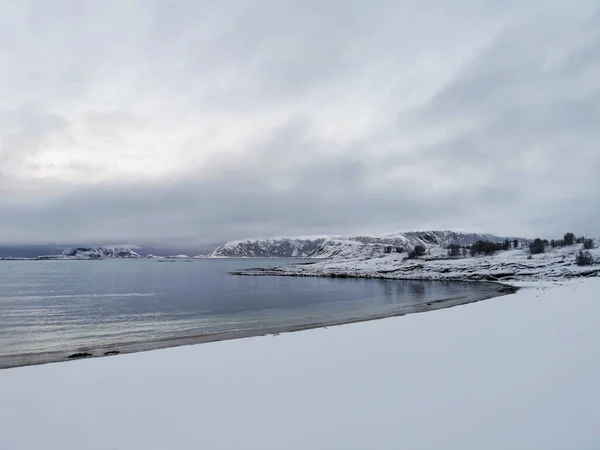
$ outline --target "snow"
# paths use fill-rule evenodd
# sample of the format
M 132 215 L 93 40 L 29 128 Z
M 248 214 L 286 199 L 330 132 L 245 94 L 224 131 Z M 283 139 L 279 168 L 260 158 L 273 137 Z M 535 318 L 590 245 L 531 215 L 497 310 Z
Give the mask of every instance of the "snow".
M 4 450 L 155 449 L 384 449 L 517 450 L 600 449 L 600 357 L 600 277 L 560 282 L 530 283 L 516 294 L 432 312 L 316 330 L 160 350 L 151 352 L 12 369 L 0 371 L 0 448 Z
M 509 281 L 555 280 L 585 276 L 595 276 L 600 274 L 600 248 L 590 250 L 596 261 L 592 266 L 576 266 L 575 257 L 583 245 L 577 245 L 548 249 L 546 253 L 530 256 L 528 249 L 515 249 L 507 251 L 498 251 L 494 255 L 460 258 L 449 258 L 445 249 L 439 247 L 430 249 L 431 255 L 411 260 L 404 254 L 390 254 L 377 257 L 367 256 L 329 259 L 308 265 L 296 265 L 276 268 L 271 272 L 263 270 L 260 274 L 274 273 L 278 275 L 375 277 L 380 278 L 406 279 L 447 280 L 465 281 L 474 280 Z

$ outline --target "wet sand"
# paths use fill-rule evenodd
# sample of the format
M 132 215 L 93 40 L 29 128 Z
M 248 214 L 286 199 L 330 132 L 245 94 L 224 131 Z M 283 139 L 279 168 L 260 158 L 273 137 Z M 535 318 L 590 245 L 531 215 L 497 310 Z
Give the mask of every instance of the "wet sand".
M 481 296 L 476 298 L 463 296 L 454 297 L 412 306 L 403 311 L 395 313 L 388 312 L 381 314 L 366 314 L 341 320 L 313 322 L 300 325 L 272 327 L 258 330 L 245 330 L 220 333 L 200 334 L 188 336 L 141 342 L 128 342 L 95 347 L 78 347 L 52 352 L 0 356 L 0 369 L 5 369 L 32 365 L 62 362 L 132 353 L 227 340 L 269 335 L 275 336 L 279 334 L 366 321 L 401 316 L 409 314 L 431 311 L 477 302 L 495 297 L 511 294 L 518 290 L 513 287 L 498 283 L 486 283 L 491 289 L 483 291 Z

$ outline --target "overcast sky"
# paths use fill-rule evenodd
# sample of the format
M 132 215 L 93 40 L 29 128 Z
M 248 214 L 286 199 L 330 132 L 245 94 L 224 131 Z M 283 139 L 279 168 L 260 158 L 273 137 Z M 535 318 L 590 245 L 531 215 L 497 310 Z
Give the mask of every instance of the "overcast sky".
M 99 2 L 73 0 L 5 1 L 0 3 L 0 243 L 81 242 L 195 243 L 274 235 L 363 233 L 432 228 L 490 231 L 497 234 L 553 237 L 570 230 L 600 237 L 600 14 L 596 1 L 532 0 L 251 0 L 111 0 Z

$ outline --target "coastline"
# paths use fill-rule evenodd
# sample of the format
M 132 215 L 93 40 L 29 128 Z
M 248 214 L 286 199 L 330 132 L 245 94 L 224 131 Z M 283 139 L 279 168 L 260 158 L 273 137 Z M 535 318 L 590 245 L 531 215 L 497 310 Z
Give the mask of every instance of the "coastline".
M 295 333 L 233 340 L 133 354 L 121 357 L 81 360 L 68 364 L 50 364 L 0 371 L 0 418 L 3 448 L 16 450 L 38 448 L 62 450 L 122 448 L 159 449 L 166 448 L 257 449 L 409 448 L 428 449 L 450 448 L 529 449 L 599 448 L 600 392 L 596 387 L 600 375 L 598 322 L 600 278 L 590 278 L 560 282 L 518 283 L 526 288 L 513 295 L 456 308 Z
M 357 257 L 353 258 L 320 260 L 312 262 L 279 267 L 251 269 L 231 272 L 230 274 L 252 276 L 304 276 L 346 278 L 368 278 L 425 281 L 458 281 L 467 282 L 482 281 L 508 283 L 547 281 L 563 281 L 568 279 L 600 276 L 600 249 L 596 248 L 589 251 L 596 260 L 592 265 L 578 266 L 575 261 L 577 252 L 581 249 L 581 244 L 550 250 L 542 254 L 532 255 L 523 249 L 502 251 L 492 255 L 461 258 L 449 258 L 442 249 L 431 255 L 410 260 L 400 255 L 389 255 L 372 258 Z
M 490 290 L 482 291 L 480 296 L 474 298 L 462 296 L 444 299 L 413 306 L 407 311 L 366 314 L 337 320 L 314 322 L 298 325 L 286 325 L 255 330 L 243 330 L 219 333 L 211 333 L 177 337 L 171 337 L 149 341 L 116 343 L 103 346 L 85 347 L 85 346 L 58 351 L 0 356 L 0 370 L 29 366 L 72 361 L 136 353 L 169 348 L 194 345 L 214 342 L 250 338 L 259 336 L 272 335 L 358 323 L 444 309 L 479 302 L 493 298 L 513 294 L 520 288 L 496 282 L 481 282 L 489 287 Z

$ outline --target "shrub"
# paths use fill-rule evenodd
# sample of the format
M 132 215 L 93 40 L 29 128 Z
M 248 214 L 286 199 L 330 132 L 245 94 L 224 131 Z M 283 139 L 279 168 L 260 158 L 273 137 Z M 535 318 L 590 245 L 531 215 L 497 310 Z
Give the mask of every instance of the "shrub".
M 564 235 L 564 245 L 574 245 L 575 241 L 575 236 L 574 234 L 569 232 Z
M 477 254 L 481 254 L 490 255 L 497 251 L 505 249 L 503 243 L 497 243 L 489 241 L 478 241 L 471 246 L 471 253 L 474 257 Z
M 393 253 L 401 253 L 405 250 L 401 247 L 389 246 L 385 246 L 384 249 L 384 253 L 388 254 Z
M 410 251 L 408 257 L 411 259 L 425 255 L 426 250 L 424 246 L 420 245 L 416 245 L 413 250 Z
M 586 250 L 593 249 L 595 246 L 595 244 L 593 239 L 584 239 L 583 244 L 584 249 L 588 249 Z
M 457 244 L 451 244 L 447 246 L 448 256 L 453 257 L 457 257 L 461 255 L 461 249 L 459 245 Z
M 594 264 L 594 258 L 590 251 L 584 250 L 580 250 L 576 256 L 576 264 L 580 266 L 585 266 Z
M 537 238 L 530 245 L 530 252 L 532 255 L 535 254 L 539 254 L 544 253 L 545 250 L 544 243 L 541 239 Z

